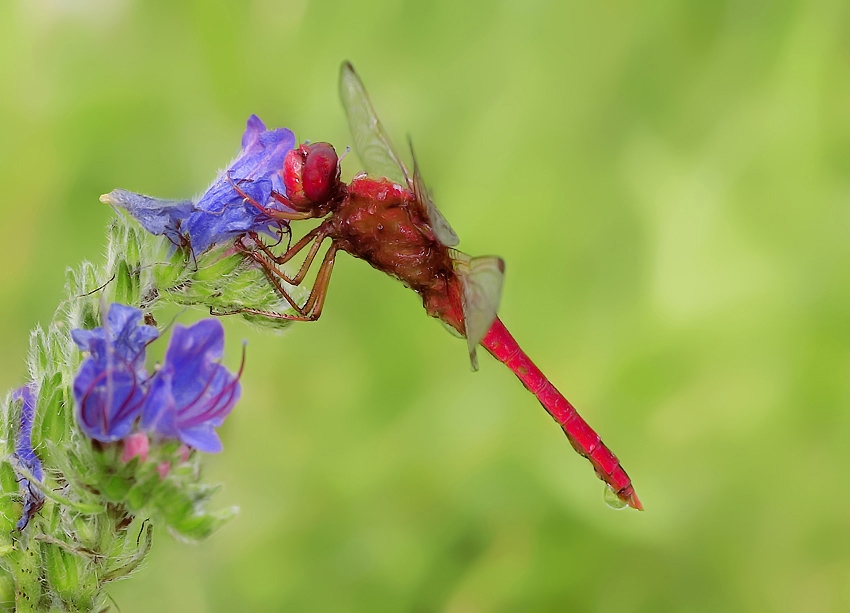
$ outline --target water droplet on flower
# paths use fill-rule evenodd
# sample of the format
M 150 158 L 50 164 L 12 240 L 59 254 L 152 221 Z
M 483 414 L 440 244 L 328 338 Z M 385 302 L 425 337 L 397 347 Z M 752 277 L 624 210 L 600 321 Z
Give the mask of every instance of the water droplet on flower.
M 606 505 L 615 510 L 620 510 L 627 508 L 628 504 L 619 498 L 611 486 L 606 484 L 604 488 L 603 498 Z

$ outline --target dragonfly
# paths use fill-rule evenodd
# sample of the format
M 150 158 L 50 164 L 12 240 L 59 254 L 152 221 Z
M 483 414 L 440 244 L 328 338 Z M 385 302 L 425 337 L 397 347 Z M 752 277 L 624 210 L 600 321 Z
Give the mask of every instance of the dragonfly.
M 480 345 L 511 370 L 557 422 L 576 451 L 589 460 L 598 476 L 607 484 L 609 497 L 618 505 L 643 510 L 630 479 L 617 458 L 569 402 L 530 359 L 497 316 L 505 270 L 504 261 L 498 256 L 471 257 L 454 248 L 459 244 L 458 236 L 433 202 L 410 143 L 413 166 L 412 173 L 399 156 L 374 109 L 361 80 L 349 62 L 341 64 L 339 87 L 355 150 L 366 170 L 346 184 L 340 178 L 340 159 L 332 145 L 326 142 L 304 143 L 288 152 L 281 169 L 287 193 L 272 192 L 272 197 L 288 210 L 272 209 L 252 200 L 233 180 L 234 189 L 269 216 L 285 224 L 295 220 L 322 219 L 317 226 L 279 256 L 255 234 L 242 238 L 237 246 L 265 269 L 275 288 L 292 308 L 293 314 L 242 309 L 251 313 L 301 321 L 314 321 L 321 316 L 337 252 L 343 251 L 400 281 L 421 296 L 426 312 L 466 339 L 473 371 L 478 367 L 476 349 Z M 304 304 L 300 304 L 289 294 L 305 280 L 325 241 L 331 241 L 316 274 L 313 286 Z M 281 267 L 306 249 L 306 255 L 296 274 L 287 274 Z

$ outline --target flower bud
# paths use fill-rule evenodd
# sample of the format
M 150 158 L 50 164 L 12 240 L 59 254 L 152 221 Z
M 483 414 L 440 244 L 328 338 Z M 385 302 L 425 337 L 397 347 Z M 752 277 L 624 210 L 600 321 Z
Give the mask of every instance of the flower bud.
M 138 456 L 141 462 L 145 462 L 148 456 L 150 445 L 148 437 L 144 432 L 136 432 L 123 439 L 123 451 L 121 457 L 122 462 L 128 462 L 134 457 Z

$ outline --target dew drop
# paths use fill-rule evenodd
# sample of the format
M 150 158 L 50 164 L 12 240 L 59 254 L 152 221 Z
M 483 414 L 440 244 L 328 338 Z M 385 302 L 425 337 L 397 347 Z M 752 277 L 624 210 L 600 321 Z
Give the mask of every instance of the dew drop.
M 603 497 L 605 504 L 610 508 L 617 510 L 621 510 L 628 507 L 628 504 L 619 498 L 611 486 L 606 484 L 604 488 Z

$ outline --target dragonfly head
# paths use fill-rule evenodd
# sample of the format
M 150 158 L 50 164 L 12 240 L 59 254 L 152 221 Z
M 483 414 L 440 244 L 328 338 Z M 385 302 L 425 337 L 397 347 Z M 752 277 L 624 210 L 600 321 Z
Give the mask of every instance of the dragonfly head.
M 288 197 L 292 207 L 299 211 L 305 212 L 328 208 L 341 192 L 339 159 L 332 145 L 322 142 L 303 144 L 299 147 L 288 152 L 284 160 L 283 177 Z

